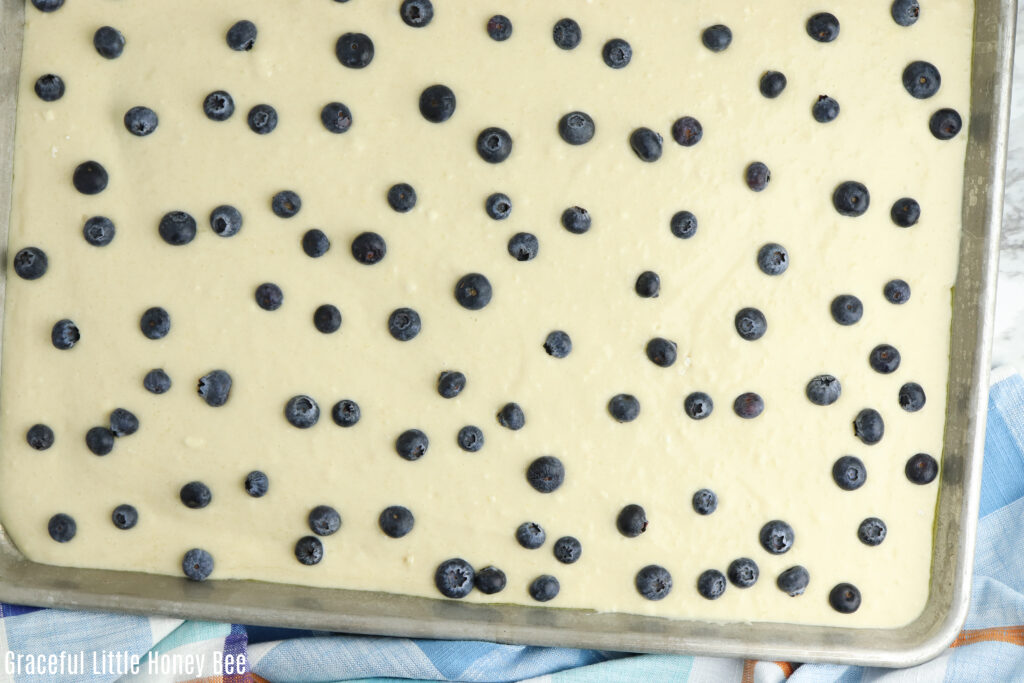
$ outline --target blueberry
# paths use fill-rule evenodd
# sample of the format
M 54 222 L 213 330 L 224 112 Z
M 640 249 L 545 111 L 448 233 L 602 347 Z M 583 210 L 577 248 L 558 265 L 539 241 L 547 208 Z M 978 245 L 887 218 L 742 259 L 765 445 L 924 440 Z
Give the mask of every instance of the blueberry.
M 113 523 L 118 529 L 127 530 L 136 526 L 138 519 L 138 512 L 136 508 L 129 504 L 122 504 L 115 507 L 112 512 L 111 517 Z
M 456 107 L 456 97 L 452 90 L 446 86 L 438 84 L 430 86 L 423 91 L 419 100 L 419 109 L 423 117 L 428 121 L 434 123 L 441 123 L 448 120 L 454 114 Z
M 932 456 L 924 453 L 917 453 L 908 460 L 905 467 L 905 473 L 908 479 L 913 483 L 921 485 L 925 485 L 931 483 L 938 476 L 938 463 Z
M 302 248 L 306 255 L 312 258 L 318 258 L 326 254 L 330 247 L 330 241 L 326 234 L 321 230 L 313 228 L 305 232 L 301 240 Z
M 789 265 L 789 257 L 787 249 L 778 243 L 767 243 L 760 248 L 757 255 L 757 262 L 758 266 L 762 272 L 768 275 L 780 275 L 786 271 Z
M 701 420 L 710 416 L 713 410 L 713 402 L 710 396 L 703 392 L 693 392 L 686 397 L 684 401 L 684 412 L 691 418 L 695 420 Z
M 756 308 L 748 307 L 740 310 L 736 315 L 734 319 L 734 325 L 737 332 L 742 339 L 749 341 L 753 341 L 762 338 L 767 330 L 767 322 L 763 313 Z
M 212 555 L 203 549 L 193 548 L 186 552 L 182 561 L 182 568 L 183 572 L 188 579 L 195 581 L 203 581 L 209 577 L 212 573 L 214 568 L 214 561 Z
M 536 549 L 542 546 L 546 539 L 546 533 L 540 525 L 534 522 L 523 522 L 517 529 L 515 535 L 516 539 L 521 546 L 527 549 Z
M 812 106 L 812 115 L 815 120 L 820 123 L 827 123 L 833 121 L 838 117 L 840 110 L 839 104 L 834 98 L 824 95 L 820 95 Z
M 490 303 L 492 296 L 492 287 L 489 281 L 484 275 L 477 273 L 469 273 L 461 278 L 456 284 L 454 291 L 455 299 L 460 305 L 469 310 L 481 310 Z
M 855 295 L 844 294 L 836 297 L 832 302 L 830 308 L 831 313 L 834 320 L 841 325 L 848 326 L 857 323 L 861 318 L 863 314 L 863 306 L 861 301 Z
M 355 401 L 347 399 L 343 399 L 335 404 L 332 409 L 332 418 L 338 426 L 346 428 L 351 427 L 358 423 L 361 416 L 361 409 Z
M 515 234 L 510 238 L 507 248 L 510 255 L 518 261 L 522 262 L 529 261 L 537 256 L 539 252 L 539 242 L 536 236 L 531 233 L 521 232 Z
M 48 258 L 44 251 L 36 247 L 26 247 L 17 252 L 13 260 L 13 266 L 15 271 L 18 276 L 26 280 L 34 280 L 43 276 L 46 272 L 48 268 Z
M 809 36 L 816 41 L 824 43 L 832 42 L 838 37 L 840 30 L 840 25 L 838 19 L 831 13 L 823 12 L 815 14 L 808 19 L 806 26 L 806 30 Z
M 787 80 L 784 74 L 780 72 L 768 70 L 762 75 L 759 82 L 759 90 L 764 97 L 772 99 L 778 97 L 783 91 L 787 84 Z
M 525 414 L 517 403 L 511 402 L 504 405 L 501 410 L 497 413 L 497 420 L 500 425 L 514 431 L 522 429 L 525 425 Z
M 52 516 L 48 522 L 48 531 L 51 538 L 60 543 L 66 543 L 73 539 L 77 530 L 77 526 L 75 520 L 69 515 L 63 513 L 59 513 Z
M 673 583 L 671 575 L 668 570 L 661 566 L 652 564 L 644 567 L 638 572 L 635 578 L 635 586 L 640 595 L 646 599 L 654 601 L 663 599 L 671 592 Z
M 889 374 L 896 371 L 899 367 L 901 360 L 901 356 L 898 350 L 894 347 L 888 344 L 880 344 L 873 349 L 869 355 L 869 365 L 876 371 L 883 374 Z
M 803 594 L 809 582 L 810 577 L 808 571 L 803 566 L 797 565 L 783 571 L 777 578 L 776 583 L 779 589 L 791 597 L 793 597 Z
M 63 80 L 57 74 L 45 74 L 37 79 L 34 86 L 35 92 L 40 99 L 47 102 L 52 102 L 60 99 L 64 94 L 66 89 Z
M 910 382 L 903 385 L 900 389 L 898 395 L 898 402 L 901 408 L 908 412 L 917 412 L 925 405 L 926 399 L 925 393 L 921 385 L 913 382 Z
M 896 201 L 893 205 L 890 214 L 892 220 L 897 226 L 905 228 L 913 226 L 919 221 L 921 213 L 921 208 L 918 202 L 911 198 L 904 197 Z
M 474 571 L 471 565 L 461 558 L 453 558 L 441 562 L 435 571 L 434 582 L 440 593 L 446 597 L 457 599 L 467 596 L 472 590 L 474 586 Z
M 136 432 L 139 427 L 139 420 L 135 415 L 126 409 L 122 408 L 117 408 L 110 414 L 110 429 L 116 437 L 128 436 Z
M 415 521 L 413 514 L 410 510 L 402 506 L 388 506 L 384 511 L 382 511 L 378 519 L 378 523 L 380 528 L 384 534 L 392 538 L 400 538 L 412 531 Z
M 569 18 L 564 18 L 555 23 L 553 30 L 553 40 L 556 46 L 564 50 L 571 50 L 578 46 L 582 38 L 582 33 L 580 25 L 574 20 Z
M 727 570 L 727 575 L 730 582 L 738 588 L 747 588 L 753 586 L 759 577 L 759 570 L 758 566 L 752 559 L 746 558 L 739 558 L 731 562 Z
M 834 207 L 842 216 L 855 217 L 863 215 L 868 209 L 870 202 L 870 195 L 865 185 L 855 181 L 846 181 L 837 186 L 832 197 Z
M 664 338 L 657 337 L 651 339 L 647 344 L 645 350 L 648 359 L 657 366 L 665 368 L 670 367 L 674 364 L 677 358 L 677 347 L 676 343 Z
M 434 9 L 431 0 L 404 0 L 401 5 L 399 11 L 401 17 L 404 23 L 411 27 L 418 28 L 427 26 L 433 18 Z
M 139 137 L 148 136 L 156 130 L 159 122 L 157 114 L 152 109 L 142 106 L 137 106 L 128 110 L 125 114 L 123 120 L 126 129 L 132 134 Z
M 322 108 L 320 117 L 322 123 L 326 130 L 332 133 L 339 134 L 347 132 L 351 127 L 353 123 L 353 116 L 350 109 L 343 103 L 334 101 L 327 104 Z
M 588 142 L 594 137 L 596 129 L 595 124 L 591 116 L 581 111 L 575 111 L 564 115 L 560 120 L 558 124 L 558 130 L 559 134 L 564 141 L 572 145 L 582 145 Z
M 162 369 L 153 369 L 146 374 L 143 380 L 143 385 L 146 390 L 155 394 L 162 394 L 170 390 L 172 383 L 170 376 Z
M 893 19 L 898 25 L 906 27 L 914 24 L 918 20 L 920 13 L 920 8 L 918 0 L 894 0 L 891 7 L 891 15 Z
M 248 20 L 240 20 L 231 26 L 226 35 L 226 40 L 227 44 L 232 50 L 239 51 L 249 51 L 253 49 L 258 33 L 256 25 L 252 22 Z
M 552 600 L 558 595 L 560 588 L 559 582 L 554 576 L 548 575 L 540 575 L 529 585 L 529 593 L 532 598 L 539 602 L 546 602 Z
M 335 332 L 340 328 L 342 321 L 342 316 L 340 311 L 336 306 L 329 304 L 323 304 L 314 311 L 313 320 L 315 328 L 322 333 L 327 334 Z
M 634 421 L 639 416 L 640 410 L 640 403 L 636 397 L 628 394 L 619 394 L 612 397 L 608 404 L 608 410 L 611 415 L 616 421 L 621 423 Z
M 140 329 L 145 337 L 152 340 L 156 340 L 164 338 L 170 332 L 171 322 L 169 313 L 164 309 L 160 307 L 151 307 L 144 312 L 140 319 Z
M 228 400 L 232 384 L 232 378 L 225 370 L 214 370 L 198 380 L 198 394 L 212 407 L 219 407 L 224 405 Z
M 182 503 L 187 507 L 191 509 L 200 509 L 209 505 L 212 499 L 212 494 L 209 488 L 201 482 L 197 481 L 193 481 L 184 485 L 179 492 L 179 496 Z
M 716 494 L 712 491 L 705 488 L 695 492 L 692 498 L 692 504 L 693 508 L 698 514 L 706 516 L 712 514 L 717 508 L 718 500 Z
M 314 536 L 306 536 L 299 539 L 296 544 L 294 549 L 294 553 L 297 560 L 304 565 L 311 566 L 320 562 L 323 557 L 324 551 L 322 542 Z
M 877 546 L 883 542 L 887 533 L 887 528 L 885 524 L 881 519 L 872 517 L 864 519 L 858 527 L 857 535 L 860 541 L 866 545 L 871 546 Z
M 32 0 L 32 4 L 40 11 L 45 12 L 52 12 L 61 8 L 64 4 L 64 0 Z
M 488 595 L 497 593 L 503 590 L 508 582 L 505 573 L 501 570 L 492 566 L 488 566 L 476 573 L 473 580 L 474 587 L 481 592 Z
M 203 110 L 205 114 L 210 120 L 217 121 L 224 121 L 230 118 L 236 110 L 232 96 L 225 91 L 213 91 L 204 99 L 203 106 Z
M 746 419 L 753 419 L 761 415 L 765 407 L 764 399 L 756 393 L 752 392 L 747 392 L 740 395 L 735 399 L 733 407 L 736 414 L 740 417 Z
M 333 534 L 340 529 L 342 522 L 341 516 L 333 507 L 326 505 L 318 505 L 309 512 L 307 520 L 310 529 L 318 536 L 328 536 Z
M 795 539 L 794 529 L 786 522 L 779 520 L 772 520 L 765 524 L 761 529 L 759 533 L 759 540 L 762 547 L 768 552 L 774 555 L 784 554 L 793 546 Z
M 117 229 L 114 225 L 114 221 L 105 216 L 94 216 L 91 218 L 87 219 L 82 227 L 82 235 L 88 243 L 94 247 L 104 247 L 114 242 L 114 237 Z
M 389 206 L 395 211 L 399 213 L 406 213 L 410 211 L 415 207 L 417 200 L 417 195 L 414 188 L 409 183 L 399 183 L 390 187 L 386 196 Z
M 858 609 L 861 603 L 861 595 L 859 590 L 853 585 L 849 583 L 839 583 L 830 591 L 829 598 L 829 603 L 836 611 L 845 614 L 853 613 Z
M 706 48 L 714 52 L 721 52 L 728 48 L 732 40 L 732 32 L 728 27 L 719 24 L 708 27 L 702 33 L 702 42 Z
M 388 320 L 388 326 L 389 332 L 393 338 L 399 341 L 407 341 L 411 340 L 419 334 L 421 330 L 421 318 L 415 310 L 408 308 L 398 308 L 391 313 Z
M 698 222 L 696 217 L 692 212 L 683 210 L 675 213 L 670 221 L 670 230 L 673 235 L 681 239 L 688 239 L 694 236 L 698 227 Z
M 272 197 L 271 206 L 273 213 L 279 217 L 284 218 L 290 218 L 295 216 L 301 210 L 302 204 L 301 198 L 296 192 L 289 190 L 284 190 L 277 193 Z
M 579 540 L 571 536 L 564 536 L 555 541 L 553 545 L 553 554 L 558 561 L 564 564 L 572 564 L 579 560 L 582 554 L 582 546 Z
M 457 436 L 457 442 L 460 448 L 467 452 L 477 452 L 484 446 L 484 436 L 482 430 L 475 426 L 469 425 L 460 429 Z
M 87 195 L 95 195 L 100 193 L 107 187 L 109 178 L 108 174 L 104 167 L 99 163 L 95 161 L 85 161 L 77 166 L 74 171 L 72 178 L 73 186 L 81 193 Z
M 122 33 L 113 27 L 107 26 L 103 26 L 94 32 L 93 43 L 94 47 L 99 54 L 107 59 L 115 59 L 121 55 L 125 46 L 125 39 Z
M 174 246 L 181 246 L 189 243 L 195 238 L 197 231 L 197 225 L 195 219 L 188 213 L 181 211 L 173 211 L 164 215 L 160 221 L 158 231 L 162 239 L 168 244 Z
M 269 489 L 269 478 L 263 471 L 255 470 L 248 473 L 244 481 L 244 488 L 247 494 L 252 497 L 257 498 L 265 496 Z
M 396 440 L 395 445 L 396 451 L 400 457 L 409 461 L 415 461 L 422 457 L 427 451 L 429 447 L 429 440 L 426 434 L 417 429 L 409 429 L 400 434 Z
M 697 581 L 697 589 L 699 594 L 703 597 L 709 600 L 714 600 L 720 598 L 724 593 L 727 586 L 726 577 L 719 571 L 712 568 L 701 573 Z
M 210 226 L 214 233 L 222 237 L 229 237 L 234 235 L 241 229 L 243 222 L 242 214 L 235 207 L 228 205 L 222 205 L 215 208 L 210 215 Z
M 883 289 L 883 293 L 888 302 L 895 304 L 902 304 L 909 300 L 910 296 L 910 285 L 903 280 L 897 279 L 887 282 Z
M 379 262 L 386 256 L 387 250 L 386 242 L 382 236 L 374 232 L 363 232 L 355 237 L 351 245 L 351 252 L 356 261 L 364 265 L 373 265 Z
M 444 398 L 449 399 L 454 398 L 460 394 L 464 389 L 467 382 L 467 378 L 462 372 L 454 371 L 444 371 L 440 373 L 437 384 L 438 393 Z
M 483 130 L 478 136 L 476 145 L 479 156 L 486 162 L 494 164 L 505 161 L 511 154 L 513 143 L 512 139 L 508 132 L 498 127 L 490 127 Z
M 660 292 L 660 277 L 654 271 L 645 271 L 639 275 L 635 283 L 634 289 L 638 296 L 645 298 L 657 298 Z
M 867 476 L 865 464 L 858 458 L 850 455 L 846 455 L 837 459 L 832 468 L 832 476 L 837 486 L 843 490 L 848 491 L 852 491 L 857 489 L 864 485 Z
M 941 77 L 937 68 L 931 63 L 923 61 L 914 61 L 907 65 L 902 74 L 902 83 L 909 94 L 918 99 L 926 99 L 936 94 L 941 84 Z
M 34 450 L 42 451 L 51 447 L 55 441 L 55 436 L 53 430 L 45 424 L 35 424 L 26 432 L 26 441 Z
M 561 486 L 564 481 L 565 475 L 564 464 L 555 456 L 541 456 L 533 461 L 528 467 L 526 473 L 526 478 L 529 484 L 540 493 L 551 493 Z
M 336 44 L 335 52 L 340 63 L 348 68 L 361 69 L 369 65 L 374 56 L 374 43 L 366 34 L 349 32 L 340 36 Z
M 680 145 L 686 147 L 690 147 L 695 145 L 701 141 L 703 133 L 702 125 L 696 118 L 689 116 L 683 116 L 675 121 L 672 127 L 671 132 L 673 139 Z
M 485 210 L 488 216 L 495 220 L 504 220 L 510 216 L 512 209 L 512 202 L 508 195 L 501 193 L 492 193 L 485 201 Z
M 745 182 L 750 189 L 756 192 L 763 191 L 768 185 L 771 179 L 770 169 L 763 162 L 755 161 L 748 165 L 745 171 Z
M 80 339 L 80 332 L 77 326 L 69 319 L 63 319 L 55 323 L 51 331 L 51 341 L 54 347 L 61 350 L 70 350 Z
M 314 399 L 306 395 L 296 395 L 287 401 L 284 410 L 284 416 L 289 423 L 298 428 L 305 429 L 312 427 L 318 422 L 320 415 L 320 410 L 318 405 Z
M 662 136 L 658 133 L 646 127 L 641 127 L 634 130 L 629 139 L 630 145 L 638 158 L 645 162 L 655 162 L 662 156 L 663 142 Z
M 952 109 L 944 108 L 935 112 L 930 119 L 929 124 L 929 129 L 936 138 L 943 141 L 951 139 L 959 133 L 962 127 L 962 119 L 958 112 Z
M 841 394 L 841 385 L 839 381 L 835 376 L 824 374 L 816 376 L 809 381 L 806 388 L 805 393 L 809 401 L 815 405 L 824 406 L 831 405 L 837 401 Z
M 281 307 L 283 303 L 283 293 L 278 285 L 271 283 L 263 283 L 257 287 L 254 294 L 256 302 L 260 308 L 269 311 L 274 311 Z
M 510 38 L 513 31 L 513 27 L 510 19 L 503 15 L 494 15 L 487 21 L 486 29 L 489 36 L 494 40 L 500 42 L 504 41 Z
M 606 65 L 614 69 L 621 69 L 625 67 L 630 63 L 632 56 L 632 49 L 629 43 L 623 39 L 615 38 L 606 42 L 602 49 L 602 56 Z
M 863 409 L 858 413 L 853 423 L 854 433 L 865 445 L 872 445 L 878 443 L 882 438 L 884 434 L 884 422 L 880 414 L 873 409 Z
M 561 216 L 561 225 L 572 234 L 582 234 L 588 231 L 591 226 L 591 217 L 588 211 L 584 208 L 577 206 L 573 206 L 564 210 Z
M 617 517 L 616 522 L 616 527 L 621 534 L 629 538 L 634 538 L 640 535 L 646 531 L 648 526 L 648 520 L 644 508 L 637 504 L 628 504 L 622 508 Z
M 251 108 L 247 116 L 247 122 L 250 129 L 254 132 L 260 135 L 265 135 L 271 133 L 277 127 L 278 121 L 278 115 L 276 109 L 270 105 L 266 104 L 260 104 Z

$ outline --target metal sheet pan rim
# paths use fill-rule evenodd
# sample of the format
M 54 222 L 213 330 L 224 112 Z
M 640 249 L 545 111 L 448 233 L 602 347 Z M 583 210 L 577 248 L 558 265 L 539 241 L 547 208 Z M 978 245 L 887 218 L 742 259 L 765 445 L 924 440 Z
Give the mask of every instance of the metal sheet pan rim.
M 23 558 L 0 527 L 0 600 L 41 606 L 95 609 L 337 631 L 438 638 L 484 639 L 512 643 L 814 662 L 835 662 L 881 666 L 910 666 L 937 656 L 955 637 L 967 616 L 979 501 L 1005 164 L 1017 0 L 977 0 L 972 88 L 961 261 L 955 294 L 943 470 L 934 543 L 932 584 L 927 609 L 916 621 L 897 629 L 854 629 L 786 624 L 701 622 L 512 605 L 476 605 L 405 596 L 243 581 L 217 581 L 195 584 L 171 577 L 128 572 L 71 569 L 33 563 Z M 7 93 L 17 93 L 25 0 L 0 0 L 0 82 Z M 16 95 L 0 97 L 0 175 L 11 179 Z M 0 182 L 0 243 L 6 245 L 12 184 Z M 0 272 L 0 315 L 3 309 L 5 273 Z

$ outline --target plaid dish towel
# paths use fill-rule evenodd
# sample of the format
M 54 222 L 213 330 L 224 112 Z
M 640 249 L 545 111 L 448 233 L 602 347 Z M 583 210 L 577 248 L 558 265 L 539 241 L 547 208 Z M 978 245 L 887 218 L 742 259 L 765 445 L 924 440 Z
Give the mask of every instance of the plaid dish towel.
M 951 647 L 931 662 L 906 670 L 867 669 L 841 666 L 658 655 L 635 655 L 604 651 L 512 646 L 483 642 L 455 642 L 328 634 L 237 625 L 0 605 L 0 681 L 127 681 L 296 682 L 355 680 L 548 681 L 554 683 L 648 681 L 767 683 L 871 682 L 896 683 L 944 681 L 959 682 L 1024 680 L 1024 378 L 1012 371 L 997 371 L 992 376 L 975 568 L 970 611 L 965 627 Z

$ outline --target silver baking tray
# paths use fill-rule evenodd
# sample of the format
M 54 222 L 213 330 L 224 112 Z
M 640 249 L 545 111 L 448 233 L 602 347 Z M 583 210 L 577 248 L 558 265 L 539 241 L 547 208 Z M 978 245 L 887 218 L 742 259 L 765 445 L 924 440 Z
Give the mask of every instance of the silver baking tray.
M 64 568 L 35 563 L 23 557 L 0 527 L 0 599 L 7 602 L 52 607 L 84 608 L 346 632 L 453 639 L 482 639 L 511 643 L 580 647 L 639 652 L 681 653 L 776 660 L 841 662 L 880 666 L 909 666 L 935 657 L 955 638 L 967 615 L 978 512 L 1009 113 L 1016 0 L 977 0 L 973 54 L 972 93 L 965 181 L 959 270 L 954 293 L 948 400 L 929 599 L 920 618 L 899 629 L 857 629 L 762 623 L 712 623 L 551 608 L 472 604 L 385 594 L 233 580 L 193 583 L 179 578 L 138 573 Z M 0 0 L 0 178 L 11 179 L 16 104 L 26 0 Z M 0 182 L 0 244 L 6 245 L 11 199 L 11 182 Z M 0 312 L 9 257 L 5 252 L 0 278 Z

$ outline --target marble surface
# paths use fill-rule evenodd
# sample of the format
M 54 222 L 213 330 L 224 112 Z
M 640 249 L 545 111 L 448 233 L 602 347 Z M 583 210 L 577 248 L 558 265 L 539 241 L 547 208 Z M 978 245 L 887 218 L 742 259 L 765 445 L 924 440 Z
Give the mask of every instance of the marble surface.
M 1002 229 L 999 280 L 996 306 L 995 333 L 992 362 L 994 366 L 1011 365 L 1024 373 L 1024 3 L 1020 3 L 1018 15 L 1018 30 L 1016 40 L 1016 60 L 1014 78 L 1003 225 Z

